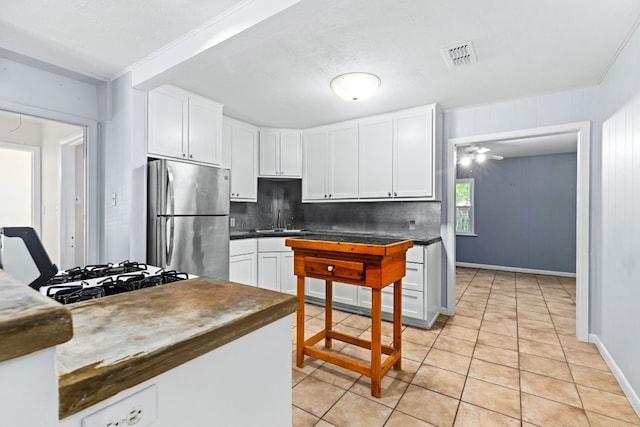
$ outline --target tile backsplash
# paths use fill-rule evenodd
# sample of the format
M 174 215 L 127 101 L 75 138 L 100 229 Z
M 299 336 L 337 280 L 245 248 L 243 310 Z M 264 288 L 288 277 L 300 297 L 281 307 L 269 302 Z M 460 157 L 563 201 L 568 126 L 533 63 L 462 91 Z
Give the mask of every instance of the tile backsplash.
M 357 232 L 374 232 L 388 234 L 398 234 L 409 236 L 440 235 L 441 203 L 417 201 L 413 202 L 372 202 L 302 203 L 301 180 L 297 179 L 287 180 L 258 178 L 258 203 L 231 202 L 230 216 L 234 218 L 236 226 L 230 230 L 235 231 L 277 227 L 278 211 L 280 212 L 280 225 L 287 228 Z M 414 230 L 410 230 L 410 221 L 414 221 Z

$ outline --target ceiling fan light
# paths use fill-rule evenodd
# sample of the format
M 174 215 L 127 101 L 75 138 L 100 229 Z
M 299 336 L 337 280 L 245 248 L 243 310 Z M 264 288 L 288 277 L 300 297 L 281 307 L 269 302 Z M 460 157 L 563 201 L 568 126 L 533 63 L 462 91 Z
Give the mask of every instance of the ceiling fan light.
M 375 90 L 377 89 L 381 82 L 379 78 L 373 74 L 360 72 L 355 72 L 353 73 L 348 73 L 337 76 L 331 81 L 330 85 L 333 91 L 341 98 L 350 101 L 360 101 L 365 99 L 372 95 Z
M 470 166 L 472 161 L 471 157 L 464 155 L 460 160 L 460 165 L 464 167 Z
M 475 156 L 475 160 L 479 163 L 483 163 L 487 158 L 487 157 L 484 153 L 480 153 Z

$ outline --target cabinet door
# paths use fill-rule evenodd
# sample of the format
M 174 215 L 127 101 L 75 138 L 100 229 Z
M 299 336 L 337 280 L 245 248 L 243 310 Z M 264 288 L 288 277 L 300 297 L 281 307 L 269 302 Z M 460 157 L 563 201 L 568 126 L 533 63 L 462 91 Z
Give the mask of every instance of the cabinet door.
M 189 101 L 189 131 L 188 138 L 189 142 L 188 159 L 216 165 L 220 165 L 222 158 L 222 110 L 221 105 L 206 99 L 194 96 L 190 96 Z
M 361 122 L 359 126 L 359 198 L 392 198 L 393 184 L 393 147 L 392 118 L 388 117 L 379 117 Z
M 327 140 L 327 132 L 324 130 L 316 130 L 305 133 L 303 139 L 303 166 L 302 195 L 303 201 L 312 200 L 325 200 L 328 195 L 326 191 L 326 162 Z
M 399 197 L 433 197 L 434 169 L 433 121 L 431 108 L 422 108 L 394 115 L 394 196 Z
M 327 153 L 328 157 L 327 164 L 328 197 L 331 199 L 356 199 L 358 196 L 358 128 L 357 123 L 345 126 L 335 127 L 329 128 L 329 145 Z
M 358 290 L 359 286 L 346 284 L 343 283 L 333 282 L 333 301 L 336 302 L 356 306 L 358 305 Z
M 239 201 L 257 201 L 257 164 L 258 160 L 257 143 L 257 130 L 249 126 L 245 126 L 241 124 L 234 124 L 232 129 L 231 156 L 231 199 Z
M 148 153 L 177 158 L 187 158 L 187 133 L 188 111 L 188 95 L 167 87 L 161 87 L 148 93 Z
M 229 280 L 235 282 L 255 286 L 257 285 L 257 264 L 256 253 L 251 254 L 247 254 L 232 256 L 230 257 Z
M 265 130 L 260 130 L 259 137 L 259 176 L 278 176 L 280 169 L 280 136 L 279 131 Z
M 423 293 L 409 290 L 403 290 L 402 295 L 402 315 L 405 317 L 409 317 L 424 320 L 424 310 Z M 386 313 L 393 313 L 393 285 L 384 288 L 382 292 L 382 311 Z M 362 286 L 359 290 L 359 305 L 370 309 L 372 304 L 371 289 Z
M 295 295 L 297 294 L 297 276 L 293 274 L 294 268 L 294 256 L 293 251 L 290 252 L 280 253 L 281 269 L 280 291 L 288 293 Z
M 280 270 L 281 269 L 279 253 L 275 252 L 268 253 L 258 253 L 258 287 L 278 291 L 280 290 L 280 283 L 279 283 L 281 275 Z
M 305 277 L 305 295 L 313 297 L 320 299 L 325 300 L 325 281 L 320 279 Z
M 279 172 L 280 176 L 299 178 L 302 176 L 302 152 L 301 133 L 298 131 L 282 130 L 280 133 L 280 168 Z

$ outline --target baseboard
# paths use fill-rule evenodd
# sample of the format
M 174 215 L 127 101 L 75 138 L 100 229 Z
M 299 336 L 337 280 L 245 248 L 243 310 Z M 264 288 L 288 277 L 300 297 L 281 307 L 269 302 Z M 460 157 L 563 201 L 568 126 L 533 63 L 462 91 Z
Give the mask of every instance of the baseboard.
M 531 274 L 546 275 L 566 277 L 576 277 L 576 273 L 554 271 L 523 268 L 515 267 L 490 265 L 480 264 L 461 262 L 456 262 L 457 267 L 473 268 L 493 270 L 514 272 Z
M 589 342 L 590 342 L 596 345 L 600 353 L 607 364 L 620 385 L 623 391 L 636 413 L 640 416 L 640 399 L 635 391 L 630 384 L 621 370 L 597 335 L 593 334 L 589 334 Z

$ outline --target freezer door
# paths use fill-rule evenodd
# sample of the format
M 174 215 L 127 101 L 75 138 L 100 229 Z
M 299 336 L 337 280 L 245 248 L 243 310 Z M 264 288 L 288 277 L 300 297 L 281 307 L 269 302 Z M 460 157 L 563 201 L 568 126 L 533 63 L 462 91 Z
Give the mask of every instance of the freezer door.
M 164 242 L 161 255 L 165 259 L 162 265 L 166 268 L 193 274 L 214 280 L 228 280 L 229 270 L 229 227 L 228 216 L 179 216 L 177 217 L 163 217 L 158 223 L 158 232 L 161 236 L 159 242 Z
M 228 215 L 230 203 L 229 196 L 230 189 L 229 170 L 207 166 L 164 160 L 156 160 L 149 163 L 149 211 L 157 215 Z

